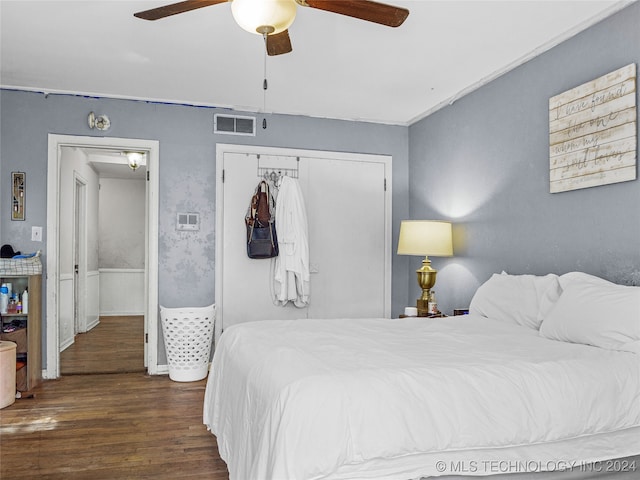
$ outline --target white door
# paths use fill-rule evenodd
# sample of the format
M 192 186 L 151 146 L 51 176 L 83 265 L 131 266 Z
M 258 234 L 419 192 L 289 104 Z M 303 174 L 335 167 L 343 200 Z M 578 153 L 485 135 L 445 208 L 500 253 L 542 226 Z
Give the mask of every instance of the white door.
M 218 212 L 216 276 L 217 330 L 238 323 L 256 320 L 309 318 L 388 317 L 390 313 L 390 194 L 385 187 L 385 178 L 390 176 L 390 157 L 326 152 L 299 152 L 277 149 L 221 145 L 217 156 L 218 182 Z M 246 253 L 246 232 L 244 219 L 250 199 L 260 179 L 258 166 L 266 163 L 276 170 L 279 161 L 286 169 L 297 163 L 297 175 L 305 201 L 308 217 L 311 278 L 309 306 L 301 309 L 289 304 L 284 307 L 272 305 L 272 259 L 250 260 Z

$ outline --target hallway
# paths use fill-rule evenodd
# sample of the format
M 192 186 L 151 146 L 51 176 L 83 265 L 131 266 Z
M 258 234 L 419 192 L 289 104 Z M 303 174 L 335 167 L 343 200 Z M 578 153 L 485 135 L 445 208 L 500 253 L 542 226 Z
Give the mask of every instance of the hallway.
M 61 375 L 123 373 L 146 372 L 144 365 L 144 316 L 101 316 L 99 324 L 88 332 L 76 335 L 75 342 L 60 354 L 60 367 Z

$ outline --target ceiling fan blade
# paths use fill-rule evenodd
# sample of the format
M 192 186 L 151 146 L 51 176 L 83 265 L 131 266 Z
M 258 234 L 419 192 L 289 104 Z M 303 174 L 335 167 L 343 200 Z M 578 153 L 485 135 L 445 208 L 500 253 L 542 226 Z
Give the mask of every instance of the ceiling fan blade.
M 344 15 L 359 19 L 392 27 L 397 27 L 402 24 L 409 14 L 409 10 L 405 8 L 389 5 L 368 0 L 295 0 L 301 5 Z
M 271 56 L 279 55 L 288 53 L 292 51 L 292 47 L 288 30 L 285 30 L 277 34 L 271 34 L 266 36 L 266 47 L 268 55 Z
M 231 0 L 189 0 L 163 6 L 148 10 L 135 13 L 134 16 L 145 20 L 156 20 L 177 14 L 182 13 L 201 8 L 222 3 L 225 3 Z

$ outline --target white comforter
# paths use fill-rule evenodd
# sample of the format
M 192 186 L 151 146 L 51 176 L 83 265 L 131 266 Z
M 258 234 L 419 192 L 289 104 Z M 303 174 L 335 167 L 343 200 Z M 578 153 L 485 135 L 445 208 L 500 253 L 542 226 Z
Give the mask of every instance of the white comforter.
M 543 339 L 533 330 L 471 315 L 434 320 L 416 319 L 347 319 L 250 322 L 229 327 L 223 334 L 216 350 L 205 393 L 204 422 L 217 437 L 220 455 L 227 463 L 231 479 L 244 480 L 274 479 L 291 480 L 335 478 L 354 476 L 365 478 L 400 478 L 392 466 L 425 453 L 500 448 L 558 441 L 626 429 L 640 425 L 640 357 L 632 353 L 613 351 Z M 420 475 L 451 473 L 429 464 Z M 411 468 L 401 472 L 410 476 Z

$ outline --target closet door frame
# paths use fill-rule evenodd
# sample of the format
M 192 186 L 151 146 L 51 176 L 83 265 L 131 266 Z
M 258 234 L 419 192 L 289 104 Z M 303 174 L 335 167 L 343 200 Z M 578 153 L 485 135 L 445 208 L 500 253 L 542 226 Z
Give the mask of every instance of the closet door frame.
M 388 155 L 366 154 L 343 152 L 312 150 L 230 144 L 217 144 L 216 149 L 216 228 L 215 251 L 215 274 L 216 328 L 216 340 L 220 336 L 224 324 L 223 291 L 222 281 L 224 264 L 223 260 L 224 230 L 224 157 L 227 153 L 296 157 L 317 158 L 349 161 L 374 162 L 384 164 L 385 176 L 384 195 L 385 199 L 384 208 L 384 316 L 390 319 L 391 311 L 392 238 L 391 222 L 392 206 L 392 157 Z

